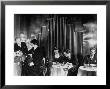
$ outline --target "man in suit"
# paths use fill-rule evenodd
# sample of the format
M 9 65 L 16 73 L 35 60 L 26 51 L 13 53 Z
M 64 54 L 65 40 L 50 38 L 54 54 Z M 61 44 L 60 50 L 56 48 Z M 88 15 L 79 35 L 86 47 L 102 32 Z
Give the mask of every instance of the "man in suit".
M 71 55 L 71 60 L 70 61 L 73 65 L 73 67 L 68 70 L 68 72 L 67 76 L 77 76 L 78 68 L 79 68 L 79 64 L 78 59 L 76 55 Z
M 29 75 L 32 76 L 43 76 L 43 54 L 41 49 L 38 45 L 38 41 L 36 39 L 32 39 L 34 40 L 31 40 L 31 42 L 33 46 L 32 55 L 32 59 L 33 59 L 29 64 L 30 68 L 29 69 Z
M 91 48 L 90 50 L 90 54 L 85 56 L 84 58 L 84 62 L 82 63 L 84 63 L 84 67 L 91 67 L 92 65 L 90 64 L 94 64 L 94 66 L 97 66 L 97 59 L 96 48 Z M 83 74 L 89 76 L 96 76 L 96 72 L 94 71 L 86 71 L 88 72 L 84 72 Z
M 27 41 L 26 36 L 24 33 L 22 33 L 20 34 L 21 46 L 21 50 L 23 53 L 23 55 L 26 55 L 28 50 L 26 43 L 26 39 Z
M 91 48 L 90 51 L 90 55 L 86 55 L 84 58 L 84 64 L 97 64 L 97 59 L 96 48 Z
M 24 76 L 26 76 L 26 70 L 27 72 L 26 68 L 27 62 L 26 63 L 26 58 L 28 50 L 26 43 L 26 35 L 24 33 L 20 33 L 20 38 L 21 46 L 21 50 L 23 54 L 21 63 L 22 67 L 22 71 L 21 75 Z

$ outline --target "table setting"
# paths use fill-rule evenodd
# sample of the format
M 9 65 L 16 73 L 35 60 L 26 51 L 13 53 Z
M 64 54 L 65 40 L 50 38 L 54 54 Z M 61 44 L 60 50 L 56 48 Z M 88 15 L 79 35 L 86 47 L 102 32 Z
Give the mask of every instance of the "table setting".
M 68 63 L 63 64 L 65 63 L 59 63 L 53 62 L 53 64 L 51 68 L 51 76 L 67 76 L 68 72 L 69 69 L 73 67 L 72 63 L 66 62 Z
M 86 65 L 82 66 L 79 67 L 77 76 L 96 76 L 97 74 L 97 65 L 95 64 L 84 64 Z

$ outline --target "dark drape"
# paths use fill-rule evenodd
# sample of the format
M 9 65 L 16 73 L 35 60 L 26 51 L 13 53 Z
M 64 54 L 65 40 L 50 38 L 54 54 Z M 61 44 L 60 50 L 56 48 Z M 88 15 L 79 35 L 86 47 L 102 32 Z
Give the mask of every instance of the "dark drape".
M 61 51 L 59 52 L 62 52 L 67 49 L 69 49 L 71 53 L 71 55 L 75 55 L 77 56 L 82 55 L 82 49 L 83 45 L 82 47 L 83 43 L 82 45 L 83 41 L 83 33 L 79 31 L 75 31 L 77 30 L 77 26 L 75 22 L 70 22 L 72 21 L 71 19 L 73 18 L 64 17 L 56 15 L 58 16 L 54 17 L 56 16 L 51 16 L 51 17 L 48 22 L 49 35 L 48 40 L 48 44 L 49 42 L 48 46 L 49 52 L 48 50 L 49 55 L 48 55 L 51 61 L 52 61 L 53 57 L 52 56 L 53 52 L 53 48 L 56 47 Z
M 71 55 L 76 55 L 78 58 L 80 54 L 81 56 L 82 54 L 83 33 L 80 31 L 78 31 L 82 29 L 82 27 L 81 20 L 77 20 L 76 17 L 68 15 L 61 15 L 58 14 L 54 15 L 46 15 L 46 18 L 45 15 L 39 15 L 41 17 L 37 17 L 36 17 L 35 21 L 33 20 L 35 16 L 31 16 L 31 18 L 28 17 L 31 15 L 27 15 L 25 18 L 25 15 L 15 15 L 15 19 L 14 17 L 15 22 L 14 31 L 15 37 L 19 37 L 19 35 L 21 32 L 25 33 L 28 38 L 29 38 L 31 33 L 34 32 L 36 36 L 39 41 L 39 46 L 43 47 L 45 52 L 45 56 L 51 61 L 53 60 L 53 58 L 52 56 L 54 47 L 58 48 L 60 51 L 61 52 L 62 52 L 67 49 L 70 49 Z M 42 17 L 44 16 L 43 20 L 39 20 L 41 19 L 39 18 Z

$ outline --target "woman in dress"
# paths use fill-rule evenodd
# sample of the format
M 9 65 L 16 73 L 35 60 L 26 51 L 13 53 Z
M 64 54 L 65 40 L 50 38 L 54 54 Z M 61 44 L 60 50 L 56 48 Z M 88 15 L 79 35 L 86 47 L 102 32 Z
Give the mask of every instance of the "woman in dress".
M 14 75 L 17 76 L 21 76 L 21 62 L 20 64 L 22 57 L 21 45 L 20 38 L 16 38 L 15 40 L 14 47 Z

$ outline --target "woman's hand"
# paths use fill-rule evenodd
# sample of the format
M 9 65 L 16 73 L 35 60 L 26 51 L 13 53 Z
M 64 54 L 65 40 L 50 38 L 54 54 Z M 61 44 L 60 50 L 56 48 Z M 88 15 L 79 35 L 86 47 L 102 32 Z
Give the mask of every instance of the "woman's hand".
M 30 61 L 29 66 L 33 66 L 34 64 L 35 63 L 31 62 Z

